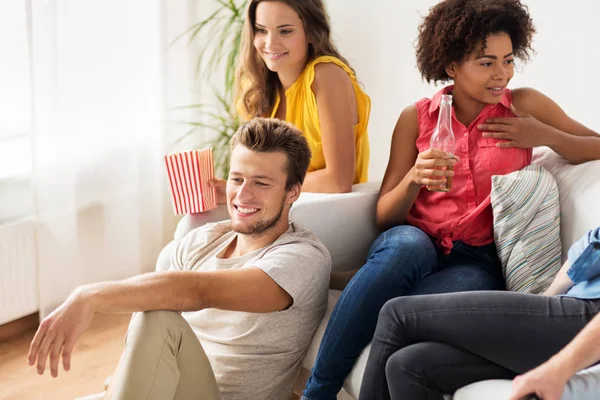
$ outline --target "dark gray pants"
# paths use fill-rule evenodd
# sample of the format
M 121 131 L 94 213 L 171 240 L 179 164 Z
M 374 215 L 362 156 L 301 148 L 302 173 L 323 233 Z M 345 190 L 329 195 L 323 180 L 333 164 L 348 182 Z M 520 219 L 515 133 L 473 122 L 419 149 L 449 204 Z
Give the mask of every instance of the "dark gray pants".
M 388 301 L 381 310 L 360 392 L 360 400 L 383 399 L 442 400 L 442 393 L 454 393 L 458 388 L 474 382 L 489 379 L 510 379 L 539 365 L 563 348 L 600 310 L 600 300 L 582 300 L 566 297 L 549 297 L 511 292 L 486 292 L 482 291 L 434 295 L 401 297 Z

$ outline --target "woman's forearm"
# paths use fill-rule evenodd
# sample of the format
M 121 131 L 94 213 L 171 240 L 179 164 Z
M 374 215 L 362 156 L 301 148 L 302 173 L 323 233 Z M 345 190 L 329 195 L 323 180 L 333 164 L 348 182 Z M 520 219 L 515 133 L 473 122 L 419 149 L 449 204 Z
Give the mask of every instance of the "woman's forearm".
M 416 183 L 410 178 L 411 172 L 410 170 L 400 183 L 394 188 L 380 197 L 377 204 L 377 225 L 382 230 L 404 223 L 422 187 Z
M 301 190 L 305 192 L 324 193 L 347 193 L 352 191 L 352 178 L 338 176 L 325 168 L 325 169 L 318 170 L 307 173 Z
M 577 164 L 600 159 L 600 136 L 596 135 L 592 136 L 577 136 L 566 133 L 559 130 L 554 130 L 551 135 L 549 135 L 546 145 L 573 164 Z

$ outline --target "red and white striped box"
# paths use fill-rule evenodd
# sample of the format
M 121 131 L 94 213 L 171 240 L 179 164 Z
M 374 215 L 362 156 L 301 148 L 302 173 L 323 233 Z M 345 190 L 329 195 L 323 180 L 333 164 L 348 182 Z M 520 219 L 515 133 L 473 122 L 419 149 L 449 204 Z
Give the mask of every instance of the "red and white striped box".
M 175 215 L 204 212 L 217 208 L 217 201 L 216 188 L 209 186 L 209 181 L 214 179 L 214 163 L 213 159 L 212 148 L 207 149 L 172 153 L 165 156 L 165 160 L 170 187 L 171 196 L 173 208 Z

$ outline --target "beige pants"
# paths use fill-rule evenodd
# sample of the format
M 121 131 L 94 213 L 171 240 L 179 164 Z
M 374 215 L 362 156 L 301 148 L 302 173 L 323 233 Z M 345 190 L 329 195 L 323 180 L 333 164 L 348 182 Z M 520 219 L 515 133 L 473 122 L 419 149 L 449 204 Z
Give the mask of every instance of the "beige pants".
M 210 363 L 200 343 L 187 322 L 179 313 L 170 311 L 150 311 L 133 314 L 127 334 L 125 349 L 114 377 L 111 382 L 111 399 L 134 400 L 138 399 L 151 400 L 175 399 L 180 400 L 221 400 L 220 392 Z

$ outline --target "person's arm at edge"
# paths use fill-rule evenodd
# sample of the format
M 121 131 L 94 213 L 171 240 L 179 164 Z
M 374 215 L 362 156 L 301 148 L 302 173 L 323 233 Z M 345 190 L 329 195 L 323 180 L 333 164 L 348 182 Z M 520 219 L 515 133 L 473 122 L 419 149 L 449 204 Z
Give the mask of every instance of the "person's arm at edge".
M 522 400 L 526 395 L 534 393 L 544 400 L 560 400 L 566 384 L 574 374 L 600 360 L 600 314 L 595 316 L 581 332 L 566 346 L 562 350 L 538 367 L 515 379 L 513 385 L 513 391 L 509 400 Z
M 600 227 L 591 230 L 587 233 L 571 246 L 568 252 L 568 259 L 557 274 L 551 285 L 544 294 L 548 296 L 567 293 L 574 285 L 595 278 L 600 275 L 600 261 L 593 262 L 592 259 L 599 259 L 593 255 L 598 254 L 597 243 L 600 238 Z
M 570 267 L 568 259 L 563 265 L 548 288 L 544 293 L 545 296 L 552 296 L 567 293 L 570 288 L 573 287 L 574 283 L 569 277 L 567 273 Z

